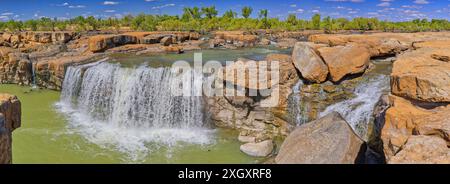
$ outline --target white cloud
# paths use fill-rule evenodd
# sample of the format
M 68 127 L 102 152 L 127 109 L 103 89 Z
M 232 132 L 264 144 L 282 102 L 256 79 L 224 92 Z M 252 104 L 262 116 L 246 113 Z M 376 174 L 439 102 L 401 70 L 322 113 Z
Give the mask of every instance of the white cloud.
M 163 9 L 161 8 L 172 7 L 176 5 L 172 3 L 173 4 L 166 4 L 159 6 L 152 7 L 152 9 Z
M 7 16 L 15 14 L 10 12 L 6 12 L 1 14 L 3 16 Z
M 9 19 L 9 17 L 7 16 L 0 16 L 0 19 Z
M 153 2 L 157 0 L 155 0 L 145 0 L 145 2 Z
M 364 2 L 364 0 L 326 0 L 324 1 L 333 2 L 348 2 L 359 3 Z
M 320 13 L 320 11 L 318 10 L 313 10 L 310 12 L 315 13 Z
M 72 9 L 79 8 L 84 8 L 87 6 L 81 5 L 70 5 L 69 8 L 74 8 Z
M 69 3 L 67 2 L 63 2 L 65 3 L 59 4 L 54 5 L 57 6 L 62 7 L 69 6 Z M 53 7 L 53 4 L 52 5 Z
M 422 8 L 422 6 L 410 5 L 403 5 L 402 8 L 418 9 Z
M 387 7 L 391 5 L 389 2 L 383 2 L 379 4 L 377 4 L 377 6 L 382 7 Z
M 414 3 L 417 4 L 428 4 L 430 3 L 426 0 L 415 0 Z
M 106 10 L 103 12 L 108 13 L 115 13 L 117 11 L 115 10 Z
M 294 8 L 298 6 L 295 4 L 292 4 L 289 6 Z
M 105 1 L 104 0 L 103 5 L 115 5 L 119 4 L 119 2 L 109 1 Z
M 294 11 L 290 11 L 287 13 L 290 13 L 293 14 L 291 13 L 296 14 L 302 13 L 305 11 L 302 9 L 298 9 Z

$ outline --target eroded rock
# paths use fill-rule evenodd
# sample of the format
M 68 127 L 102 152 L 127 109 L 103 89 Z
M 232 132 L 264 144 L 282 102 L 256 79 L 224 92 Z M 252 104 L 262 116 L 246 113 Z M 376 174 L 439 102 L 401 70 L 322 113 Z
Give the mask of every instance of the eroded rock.
M 21 104 L 17 97 L 12 95 L 6 94 L 0 94 L 0 164 L 8 164 L 12 163 L 12 131 L 21 126 Z
M 435 136 L 447 141 L 450 146 L 450 115 L 450 105 L 436 107 L 428 109 L 420 107 L 408 100 L 397 96 L 389 95 L 390 107 L 386 112 L 384 125 L 381 132 L 381 137 L 384 147 L 384 151 L 387 161 L 388 161 L 401 150 L 412 135 L 422 135 Z
M 415 51 L 406 53 L 399 57 L 393 66 L 393 70 L 391 76 L 392 93 L 396 95 L 417 100 L 429 102 L 450 102 L 450 63 L 438 59 L 440 58 L 444 60 L 450 51 L 449 49 L 441 49 L 423 48 Z
M 442 139 L 436 137 L 419 135 L 420 136 L 413 136 L 409 137 L 406 143 L 398 153 L 389 160 L 388 164 L 450 164 L 450 150 L 447 146 L 446 142 Z

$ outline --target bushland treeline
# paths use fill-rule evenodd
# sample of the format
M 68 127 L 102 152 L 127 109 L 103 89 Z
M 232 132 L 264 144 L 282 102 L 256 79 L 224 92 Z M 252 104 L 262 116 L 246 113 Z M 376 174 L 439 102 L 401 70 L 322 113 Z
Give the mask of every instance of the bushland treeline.
M 263 29 L 297 31 L 304 30 L 323 30 L 326 32 L 330 32 L 342 30 L 353 30 L 368 31 L 372 30 L 387 31 L 415 32 L 420 31 L 437 31 L 450 30 L 450 22 L 445 19 L 416 19 L 411 21 L 397 22 L 384 21 L 376 18 L 367 18 L 361 17 L 352 19 L 324 17 L 317 13 L 309 20 L 298 19 L 295 14 L 290 14 L 286 19 L 272 18 L 268 17 L 268 10 L 264 9 L 254 12 L 253 7 L 243 7 L 241 12 L 236 12 L 230 9 L 218 17 L 218 12 L 214 5 L 209 7 L 185 7 L 181 16 L 141 14 L 135 16 L 131 15 L 127 15 L 120 18 L 111 17 L 109 18 L 99 19 L 92 16 L 86 17 L 80 16 L 66 20 L 61 20 L 44 17 L 44 18 L 21 21 L 10 20 L 5 22 L 0 22 L 0 30 L 7 31 L 21 31 L 25 30 L 40 31 L 62 31 L 66 30 L 77 31 L 83 31 L 107 29 L 114 29 L 118 30 L 126 28 L 139 31 L 188 31 L 192 30 L 199 31 L 228 30 L 247 30 L 247 31 Z M 250 18 L 256 12 L 258 18 Z

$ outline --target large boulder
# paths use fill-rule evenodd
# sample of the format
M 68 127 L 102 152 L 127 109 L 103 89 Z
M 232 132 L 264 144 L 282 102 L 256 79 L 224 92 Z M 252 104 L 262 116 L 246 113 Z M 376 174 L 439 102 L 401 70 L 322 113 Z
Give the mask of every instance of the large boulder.
M 450 149 L 444 140 L 437 137 L 420 135 L 418 136 L 413 136 L 409 137 L 406 143 L 399 152 L 388 161 L 389 164 L 450 164 Z
M 369 65 L 370 58 L 370 54 L 367 48 L 354 44 L 345 46 L 327 47 L 322 47 L 318 49 L 319 52 L 328 67 L 332 81 L 336 82 L 342 79 L 344 76 L 354 74 L 363 73 Z
M 423 48 L 415 51 L 406 53 L 399 57 L 393 66 L 391 77 L 391 83 L 392 93 L 396 95 L 417 100 L 429 102 L 450 102 L 450 62 L 448 62 L 446 58 L 450 57 L 450 49 L 443 49 Z
M 279 164 L 348 164 L 361 163 L 363 159 L 362 155 L 365 153 L 365 144 L 355 133 L 346 121 L 337 113 L 333 112 L 317 120 L 302 125 L 292 132 L 285 140 L 282 145 L 278 154 L 275 159 L 275 162 Z
M 450 105 L 443 106 L 422 108 L 413 102 L 403 98 L 392 95 L 389 98 L 390 108 L 386 111 L 384 125 L 381 131 L 381 138 L 383 142 L 383 149 L 387 162 L 400 151 L 404 147 L 408 140 L 413 135 L 433 135 L 447 141 L 450 146 L 450 115 Z
M 12 131 L 21 126 L 21 105 L 19 100 L 14 96 L 6 94 L 0 94 L 0 164 L 8 164 L 12 163 Z
M 310 44 L 303 42 L 297 42 L 295 45 L 292 56 L 294 65 L 300 72 L 303 77 L 309 81 L 319 83 L 324 82 L 327 78 L 328 72 L 329 74 L 328 68 L 325 64 L 322 59 L 310 45 Z

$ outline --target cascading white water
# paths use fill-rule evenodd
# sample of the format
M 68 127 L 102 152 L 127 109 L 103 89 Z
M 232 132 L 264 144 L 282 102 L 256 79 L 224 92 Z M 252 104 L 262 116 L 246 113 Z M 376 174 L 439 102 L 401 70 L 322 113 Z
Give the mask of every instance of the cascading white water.
M 334 111 L 339 112 L 343 117 L 361 137 L 366 137 L 368 125 L 372 118 L 373 110 L 376 104 L 383 93 L 389 89 L 389 77 L 384 75 L 379 75 L 368 79 L 368 81 L 361 84 L 356 88 L 354 92 L 356 96 L 355 98 L 349 99 L 332 105 L 327 107 L 319 116 L 322 117 Z
M 298 126 L 307 123 L 308 119 L 306 115 L 307 108 L 306 110 L 301 104 L 301 88 L 302 88 L 304 84 L 302 80 L 299 80 L 294 86 L 292 89 L 292 93 L 288 100 L 289 100 L 288 105 L 288 111 L 292 118 L 292 123 L 294 123 Z
M 69 67 L 66 71 L 65 78 L 63 82 L 63 85 L 61 93 L 61 99 L 66 101 L 69 103 L 71 103 L 77 95 L 79 91 L 81 79 L 81 67 Z
M 66 74 L 61 95 L 61 100 L 57 105 L 61 112 L 68 115 L 72 127 L 90 141 L 102 146 L 111 146 L 127 153 L 133 159 L 139 159 L 155 149 L 155 145 L 170 147 L 180 142 L 196 144 L 213 144 L 211 137 L 213 131 L 207 127 L 203 111 L 203 100 L 201 96 L 172 96 L 171 87 L 176 82 L 175 75 L 170 68 L 151 68 L 143 65 L 137 68 L 123 68 L 119 64 L 101 63 L 90 67 L 82 75 L 83 66 L 68 67 Z M 194 77 L 196 72 L 190 71 L 182 74 L 183 81 L 191 85 L 191 94 L 197 94 L 202 84 L 201 78 Z

